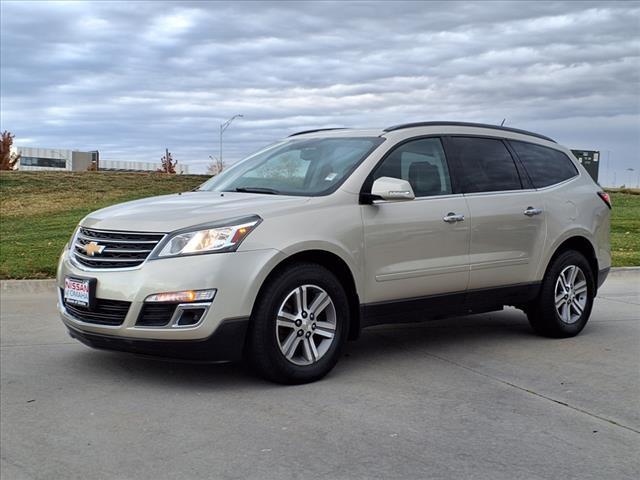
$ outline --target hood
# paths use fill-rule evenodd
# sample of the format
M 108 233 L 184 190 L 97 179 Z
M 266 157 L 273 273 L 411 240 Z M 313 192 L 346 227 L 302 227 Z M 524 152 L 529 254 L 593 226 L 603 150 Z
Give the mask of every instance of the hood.
M 93 212 L 82 220 L 82 225 L 89 228 L 112 230 L 167 233 L 175 230 L 200 224 L 256 214 L 264 219 L 283 214 L 308 202 L 310 197 L 301 197 L 231 192 L 188 192 L 148 198 L 119 204 Z

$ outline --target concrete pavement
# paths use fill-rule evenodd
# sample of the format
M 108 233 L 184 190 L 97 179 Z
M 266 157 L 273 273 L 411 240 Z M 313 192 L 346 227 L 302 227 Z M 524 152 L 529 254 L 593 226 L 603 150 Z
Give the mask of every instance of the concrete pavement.
M 599 294 L 590 323 L 579 337 L 555 341 L 532 335 L 523 313 L 514 310 L 427 323 L 366 330 L 359 341 L 349 344 L 346 355 L 326 380 L 310 385 L 286 387 L 269 384 L 252 376 L 242 365 L 194 365 L 151 360 L 123 354 L 92 350 L 69 338 L 56 315 L 54 293 L 21 294 L 3 290 L 0 317 L 0 473 L 3 479 L 162 479 L 217 478 L 296 479 L 371 478 L 604 479 L 637 479 L 640 475 L 640 272 L 612 276 Z

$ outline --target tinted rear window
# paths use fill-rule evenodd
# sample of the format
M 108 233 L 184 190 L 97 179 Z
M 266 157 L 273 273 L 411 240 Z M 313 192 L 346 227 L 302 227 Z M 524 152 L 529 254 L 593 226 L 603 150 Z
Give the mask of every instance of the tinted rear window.
M 542 146 L 518 141 L 509 141 L 523 164 L 535 188 L 540 188 L 556 184 L 573 177 L 577 175 L 578 171 L 571 161 L 564 153 L 557 150 Z
M 502 141 L 497 139 L 466 137 L 452 137 L 451 142 L 457 155 L 461 172 L 460 185 L 463 193 L 504 191 L 521 189 L 520 178 L 515 163 L 508 150 Z

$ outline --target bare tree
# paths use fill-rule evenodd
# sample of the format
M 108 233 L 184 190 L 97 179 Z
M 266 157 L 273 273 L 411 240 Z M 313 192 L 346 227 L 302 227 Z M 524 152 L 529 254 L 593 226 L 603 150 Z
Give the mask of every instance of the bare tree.
M 178 162 L 177 160 L 173 161 L 172 154 L 165 148 L 165 155 L 161 159 L 161 167 L 157 171 L 162 173 L 175 174 L 176 172 L 175 168 Z
M 19 159 L 21 155 L 19 154 L 12 153 L 11 149 L 13 142 L 15 136 L 8 131 L 4 130 L 1 135 L 0 154 L 0 170 L 13 170 Z
M 214 156 L 210 155 L 209 157 L 212 161 L 211 163 L 207 165 L 207 173 L 213 176 L 220 174 L 223 170 L 224 170 L 225 166 L 224 162 L 218 158 Z

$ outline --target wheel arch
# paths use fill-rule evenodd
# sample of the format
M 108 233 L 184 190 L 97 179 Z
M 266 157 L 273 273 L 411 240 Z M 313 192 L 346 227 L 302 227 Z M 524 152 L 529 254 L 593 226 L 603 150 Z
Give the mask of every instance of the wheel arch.
M 299 263 L 315 263 L 326 268 L 336 276 L 343 286 L 349 303 L 350 321 L 348 339 L 353 340 L 358 338 L 360 331 L 360 303 L 355 278 L 351 269 L 346 261 L 335 253 L 321 249 L 309 249 L 295 252 L 283 259 L 273 267 L 264 280 L 254 301 L 254 308 L 261 296 L 265 287 L 272 278 L 280 272 L 292 265 Z
M 569 250 L 573 250 L 578 252 L 585 256 L 591 267 L 596 286 L 598 285 L 599 265 L 594 246 L 592 242 L 585 236 L 580 234 L 574 234 L 562 240 L 556 247 L 546 263 L 544 273 L 545 275 L 555 258 L 562 253 Z

